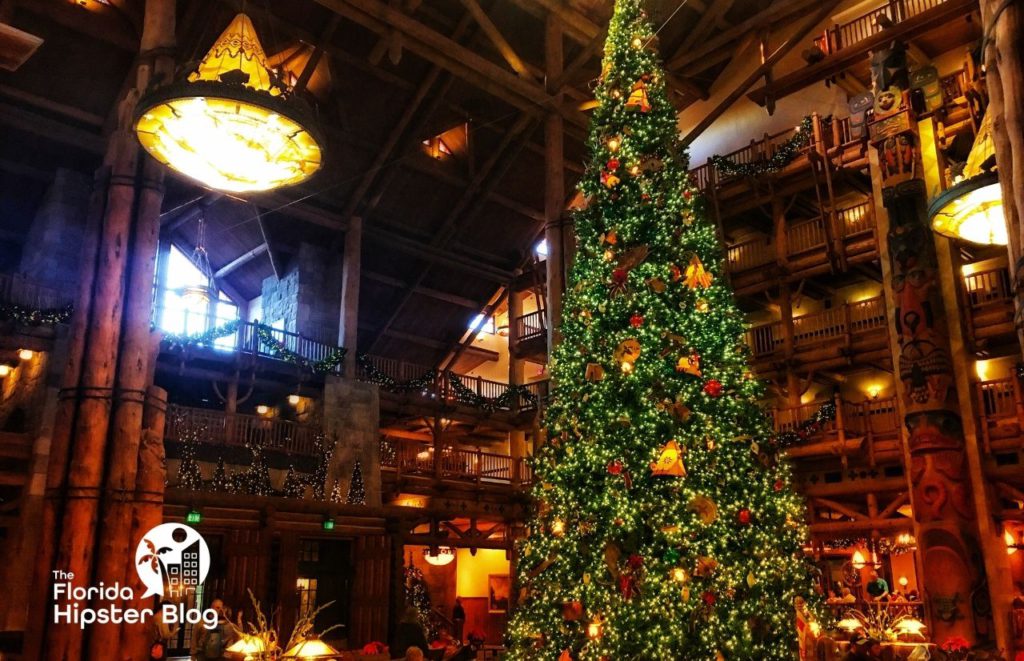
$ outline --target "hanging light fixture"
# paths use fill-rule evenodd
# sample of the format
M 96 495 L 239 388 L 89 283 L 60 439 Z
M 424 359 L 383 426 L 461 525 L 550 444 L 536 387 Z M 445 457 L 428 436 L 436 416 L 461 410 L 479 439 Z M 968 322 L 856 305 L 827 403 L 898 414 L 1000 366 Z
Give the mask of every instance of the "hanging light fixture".
M 943 235 L 985 245 L 1007 245 L 1008 239 L 1001 189 L 995 164 L 994 147 L 991 132 L 991 113 L 987 113 L 976 136 L 962 175 L 956 179 L 954 185 L 934 198 L 929 207 L 929 216 L 934 230 Z
M 430 564 L 436 566 L 444 566 L 450 564 L 455 558 L 455 551 L 452 547 L 442 546 L 433 551 L 429 548 L 424 549 L 423 553 L 426 561 Z
M 179 294 L 190 308 L 205 308 L 214 299 L 218 297 L 214 274 L 205 247 L 205 220 L 201 214 L 198 220 L 197 237 L 196 244 L 190 259 L 192 263 L 199 271 L 203 281 L 202 283 L 184 286 Z
M 297 183 L 309 178 L 320 168 L 324 142 L 310 108 L 287 87 L 270 67 L 252 22 L 246 14 L 238 14 L 198 65 L 184 80 L 154 89 L 142 97 L 136 107 L 135 131 L 143 147 L 161 163 L 213 189 L 234 192 L 263 191 Z
M 228 647 L 225 651 L 225 658 L 241 661 L 257 661 L 267 658 L 269 652 L 267 644 L 259 637 L 249 634 L 242 634 L 241 637 Z

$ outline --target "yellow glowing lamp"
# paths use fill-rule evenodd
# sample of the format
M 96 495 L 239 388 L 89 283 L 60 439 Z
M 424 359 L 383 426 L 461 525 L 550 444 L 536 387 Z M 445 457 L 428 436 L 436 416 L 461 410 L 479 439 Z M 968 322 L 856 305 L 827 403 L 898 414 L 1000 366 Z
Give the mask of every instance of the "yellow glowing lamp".
M 437 547 L 433 552 L 430 548 L 423 549 L 424 559 L 430 564 L 436 566 L 444 566 L 449 564 L 455 560 L 456 554 L 454 548 L 446 546 Z
M 269 66 L 254 27 L 246 15 L 240 13 L 226 29 L 187 80 L 157 88 L 140 99 L 136 110 L 135 131 L 143 147 L 156 159 L 171 168 L 214 189 L 235 192 L 263 191 L 300 182 L 310 177 L 320 168 L 322 139 L 311 111 L 300 99 L 294 97 Z
M 1007 245 L 1008 237 L 1003 207 L 1002 194 L 994 160 L 994 145 L 991 134 L 991 113 L 987 113 L 976 136 L 961 178 L 951 187 L 934 198 L 929 207 L 929 216 L 934 230 L 943 235 L 985 245 Z
M 864 626 L 863 622 L 857 618 L 852 616 L 848 616 L 838 622 L 837 623 L 837 627 L 845 631 L 850 632 L 856 631 Z
M 0 378 L 6 377 L 10 374 L 11 370 L 10 365 L 0 363 Z
M 311 638 L 298 643 L 284 653 L 281 659 L 331 659 L 340 658 L 340 653 L 331 646 L 316 638 Z
M 894 628 L 897 633 L 903 635 L 914 635 L 924 637 L 923 630 L 926 629 L 926 625 L 921 621 L 912 617 L 904 617 L 897 622 Z
M 226 658 L 231 659 L 237 659 L 243 661 L 254 661 L 258 659 L 263 659 L 269 651 L 265 642 L 258 637 L 248 634 L 243 634 L 240 638 L 229 646 L 225 651 Z
M 678 444 L 675 440 L 670 440 L 662 447 L 660 456 L 657 462 L 651 464 L 652 475 L 661 476 L 684 477 L 686 473 L 682 458 L 682 452 Z
M 27 349 L 20 349 L 18 355 L 19 359 L 25 361 L 32 360 L 35 354 L 33 350 Z

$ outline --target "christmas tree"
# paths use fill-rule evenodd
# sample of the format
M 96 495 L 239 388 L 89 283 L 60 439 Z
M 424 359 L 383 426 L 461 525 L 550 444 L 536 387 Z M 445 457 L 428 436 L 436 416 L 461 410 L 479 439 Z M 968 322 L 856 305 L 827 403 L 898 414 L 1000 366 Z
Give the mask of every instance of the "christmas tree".
M 419 622 L 423 628 L 428 640 L 432 640 L 436 633 L 430 616 L 432 609 L 431 600 L 425 578 L 422 571 L 413 565 L 411 558 L 404 570 L 405 602 L 416 609 Z
M 795 598 L 810 591 L 810 566 L 801 553 L 803 507 L 791 488 L 789 467 L 774 460 L 770 423 L 758 403 L 762 389 L 748 369 L 743 316 L 733 303 L 715 230 L 687 176 L 685 157 L 679 144 L 676 113 L 669 102 L 653 32 L 638 0 L 618 0 L 609 30 L 589 140 L 590 165 L 580 186 L 588 205 L 576 215 L 578 251 L 564 296 L 562 339 L 550 362 L 556 395 L 546 414 L 547 442 L 535 456 L 535 513 L 521 547 L 518 581 L 520 602 L 509 628 L 512 659 L 793 660 L 796 646 Z
M 341 482 L 340 480 L 336 480 L 330 494 L 330 502 L 339 504 L 343 502 Z
M 317 463 L 310 481 L 313 491 L 313 498 L 320 500 L 325 500 L 327 495 L 326 493 L 329 468 L 334 448 L 333 443 L 328 441 L 326 435 L 321 432 L 316 435 L 314 442 L 314 449 L 317 459 Z
M 196 456 L 199 442 L 200 430 L 194 426 L 189 426 L 184 436 L 181 448 L 181 458 L 177 473 L 178 487 L 197 491 L 202 489 L 203 483 L 199 465 Z
M 353 470 L 346 501 L 347 504 L 366 505 L 366 497 L 365 488 L 363 480 L 360 461 L 356 460 Z
M 272 488 L 269 470 L 264 454 L 263 445 L 258 441 L 254 441 L 248 445 L 253 457 L 244 477 L 247 492 L 252 495 L 263 496 L 272 495 Z
M 290 498 L 302 498 L 305 491 L 305 481 L 295 469 L 294 465 L 290 465 L 282 487 L 283 496 Z
M 227 492 L 230 488 L 230 482 L 226 472 L 225 465 L 223 457 L 219 457 L 213 476 L 211 483 L 211 489 L 216 492 Z

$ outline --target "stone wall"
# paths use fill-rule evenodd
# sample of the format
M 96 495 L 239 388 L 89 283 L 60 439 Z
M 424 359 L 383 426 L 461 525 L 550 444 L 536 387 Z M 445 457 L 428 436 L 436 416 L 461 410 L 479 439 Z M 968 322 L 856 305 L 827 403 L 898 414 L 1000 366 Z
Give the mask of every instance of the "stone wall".
M 340 478 L 342 494 L 347 494 L 352 471 L 356 460 L 361 461 L 367 504 L 373 506 L 381 505 L 382 494 L 379 443 L 379 392 L 376 385 L 328 375 L 324 390 L 323 417 L 324 430 L 328 437 L 336 439 L 335 450 L 328 477 L 329 489 Z
M 341 257 L 331 259 L 329 250 L 307 243 L 301 243 L 296 257 L 285 275 L 279 280 L 272 276 L 264 279 L 260 300 L 260 321 L 270 324 L 283 318 L 285 330 L 298 333 L 306 337 L 330 344 L 337 342 L 340 304 L 341 272 Z
M 78 281 L 81 262 L 81 249 L 92 183 L 89 177 L 77 172 L 61 168 L 56 171 L 55 178 L 39 206 L 25 242 L 20 267 L 22 273 L 37 284 L 74 292 L 74 286 Z

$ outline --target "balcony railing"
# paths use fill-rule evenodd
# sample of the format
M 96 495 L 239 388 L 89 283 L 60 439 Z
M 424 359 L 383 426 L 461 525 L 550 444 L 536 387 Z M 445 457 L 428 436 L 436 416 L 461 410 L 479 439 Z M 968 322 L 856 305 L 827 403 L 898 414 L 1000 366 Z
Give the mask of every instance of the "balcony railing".
M 18 274 L 0 274 L 0 303 L 34 309 L 45 310 L 54 310 L 66 308 L 74 303 L 74 291 L 62 291 L 41 285 L 26 277 Z
M 173 405 L 168 406 L 166 416 L 165 439 L 183 442 L 196 433 L 200 442 L 213 444 L 245 447 L 256 443 L 264 448 L 290 453 L 309 455 L 314 454 L 315 441 L 322 428 L 315 425 L 245 414 L 228 414 L 222 411 Z
M 358 378 L 365 381 L 377 383 L 383 390 L 443 401 L 452 405 L 465 405 L 483 409 L 517 412 L 533 410 L 548 396 L 548 384 L 547 380 L 534 382 L 515 388 L 506 383 L 450 372 L 438 372 L 429 366 L 375 356 L 366 356 L 366 364 L 360 367 Z
M 526 459 L 512 457 L 505 454 L 486 452 L 478 448 L 448 446 L 442 449 L 439 457 L 432 444 L 408 439 L 397 439 L 386 437 L 381 440 L 381 465 L 383 469 L 395 471 L 398 476 L 407 475 L 431 477 L 466 482 L 517 485 L 528 485 L 532 480 L 532 472 Z
M 963 301 L 967 312 L 965 319 L 969 338 L 975 349 L 983 342 L 999 336 L 1011 336 L 1014 332 L 1014 313 L 1013 288 L 1008 270 L 1004 265 L 974 272 L 963 276 Z
M 840 399 L 836 400 L 837 412 L 836 420 L 825 423 L 809 440 L 819 440 L 837 431 L 837 420 L 842 420 L 843 428 L 847 434 L 857 436 L 871 435 L 877 437 L 897 434 L 901 427 L 896 398 L 890 397 L 853 402 Z M 823 400 L 788 408 L 784 407 L 773 409 L 772 414 L 774 427 L 777 432 L 795 431 L 829 401 Z
M 882 31 L 881 22 L 901 22 L 942 4 L 946 0 L 889 0 L 889 2 L 850 21 L 836 25 L 826 30 L 824 34 L 815 40 L 815 45 L 827 55 L 856 44 Z
M 886 328 L 885 303 L 883 296 L 879 296 L 853 303 L 847 303 L 839 307 L 799 317 L 793 318 L 793 343 L 796 350 L 842 338 L 852 338 L 860 334 Z M 783 350 L 785 341 L 782 321 L 777 321 L 751 327 L 747 333 L 747 340 L 755 358 L 765 358 Z
M 535 311 L 519 317 L 515 320 L 516 326 L 516 336 L 518 341 L 522 342 L 546 335 L 545 315 L 543 311 Z

